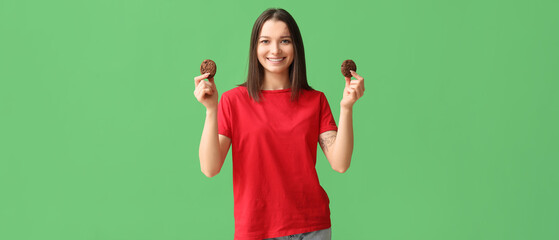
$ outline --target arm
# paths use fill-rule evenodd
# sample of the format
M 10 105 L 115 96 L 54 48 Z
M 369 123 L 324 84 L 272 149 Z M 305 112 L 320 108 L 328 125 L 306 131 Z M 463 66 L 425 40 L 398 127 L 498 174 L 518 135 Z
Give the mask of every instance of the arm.
M 218 135 L 217 122 L 217 110 L 210 110 L 208 109 L 206 113 L 206 118 L 199 148 L 199 155 L 201 170 L 207 177 L 213 177 L 219 173 L 226 157 L 231 144 L 231 139 L 223 135 Z
M 208 74 L 204 74 L 194 78 L 195 84 L 195 89 L 194 94 L 198 101 L 206 107 L 206 117 L 199 148 L 199 155 L 201 170 L 207 177 L 213 177 L 219 173 L 226 157 L 228 151 L 231 144 L 231 139 L 218 133 L 217 115 L 218 95 L 217 89 L 213 78 L 209 78 L 207 82 L 202 80 L 207 78 Z
M 361 97 L 363 96 L 364 90 L 364 79 L 355 72 L 351 71 L 352 75 L 356 80 L 346 77 L 346 83 L 342 100 L 340 104 L 340 114 L 338 132 L 334 131 L 328 131 L 319 135 L 319 142 L 322 149 L 332 168 L 337 172 L 344 173 L 349 168 L 354 145 L 353 122 L 352 116 L 354 103 Z
M 340 113 L 338 132 L 334 131 L 328 131 L 319 135 L 319 142 L 322 149 L 332 168 L 337 172 L 344 173 L 349 168 L 354 145 L 353 125 L 352 118 L 352 109 L 347 109 L 341 108 Z

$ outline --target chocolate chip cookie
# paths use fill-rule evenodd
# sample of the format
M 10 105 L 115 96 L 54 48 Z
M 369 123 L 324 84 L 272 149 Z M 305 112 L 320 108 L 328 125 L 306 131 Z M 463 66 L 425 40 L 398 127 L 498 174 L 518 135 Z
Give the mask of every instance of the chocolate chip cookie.
M 341 70 L 342 74 L 346 77 L 351 77 L 352 75 L 350 71 L 351 70 L 356 71 L 356 65 L 354 61 L 349 59 L 343 62 L 341 66 Z
M 200 67 L 200 70 L 201 74 L 209 73 L 211 74 L 207 77 L 209 78 L 213 78 L 215 76 L 216 72 L 216 66 L 215 62 L 209 59 L 207 59 L 203 61 Z

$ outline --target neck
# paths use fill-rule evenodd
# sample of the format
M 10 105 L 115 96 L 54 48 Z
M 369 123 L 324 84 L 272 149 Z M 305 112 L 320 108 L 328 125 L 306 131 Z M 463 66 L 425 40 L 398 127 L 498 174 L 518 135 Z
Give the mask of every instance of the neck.
M 277 90 L 286 89 L 291 87 L 291 84 L 289 78 L 289 71 L 285 71 L 281 73 L 277 73 L 265 72 L 264 77 L 264 79 L 261 90 Z

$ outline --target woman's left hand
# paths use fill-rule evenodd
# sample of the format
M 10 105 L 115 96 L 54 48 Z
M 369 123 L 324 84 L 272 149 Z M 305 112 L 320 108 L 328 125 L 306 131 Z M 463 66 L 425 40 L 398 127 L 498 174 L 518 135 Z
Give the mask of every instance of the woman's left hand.
M 345 77 L 346 82 L 342 100 L 340 104 L 342 108 L 346 108 L 351 109 L 356 101 L 363 96 L 365 90 L 364 85 L 364 78 L 359 75 L 354 71 L 350 70 L 352 75 L 357 80 L 351 80 L 351 77 Z

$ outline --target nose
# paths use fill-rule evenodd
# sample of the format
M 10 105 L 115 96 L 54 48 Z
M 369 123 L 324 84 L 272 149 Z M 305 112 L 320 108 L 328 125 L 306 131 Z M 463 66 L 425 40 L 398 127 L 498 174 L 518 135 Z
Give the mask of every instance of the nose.
M 280 44 L 273 44 L 271 48 L 271 54 L 275 55 L 279 55 L 277 54 L 281 53 L 281 49 L 279 45 Z

